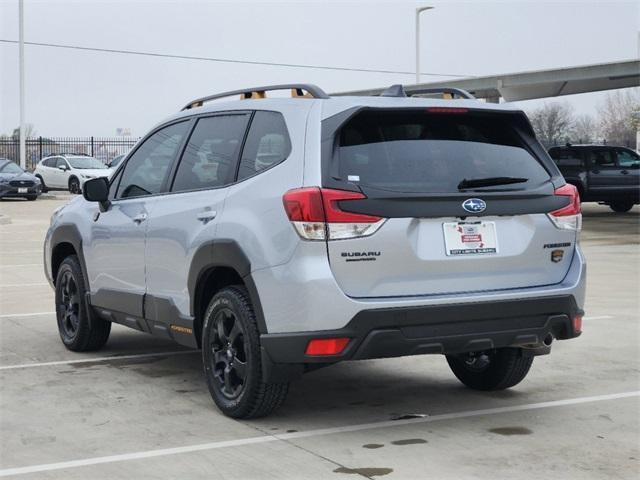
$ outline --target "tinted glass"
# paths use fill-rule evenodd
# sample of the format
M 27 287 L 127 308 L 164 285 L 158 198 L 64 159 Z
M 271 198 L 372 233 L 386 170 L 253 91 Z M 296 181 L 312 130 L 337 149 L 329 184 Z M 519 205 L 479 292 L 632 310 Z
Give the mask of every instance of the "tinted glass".
M 185 191 L 223 186 L 231 182 L 234 173 L 232 169 L 235 165 L 245 132 L 249 116 L 247 113 L 237 115 L 225 115 L 203 118 L 199 119 L 193 132 L 186 146 L 173 183 L 172 191 Z
M 613 150 L 597 149 L 589 152 L 589 154 L 592 166 L 597 167 L 615 167 L 615 158 Z
M 356 115 L 340 132 L 338 177 L 348 181 L 391 191 L 436 193 L 457 192 L 460 181 L 493 177 L 510 177 L 527 178 L 527 182 L 497 187 L 492 189 L 521 189 L 540 185 L 549 179 L 549 175 L 541 164 L 525 147 L 524 143 L 506 117 L 498 115 L 450 114 L 433 114 L 418 112 L 368 112 Z
M 161 129 L 148 138 L 134 153 L 129 159 L 125 167 L 118 189 L 117 198 L 126 198 L 159 193 L 167 173 L 188 128 L 188 122 L 181 122 Z
M 581 157 L 579 152 L 573 149 L 550 149 L 550 155 L 556 164 L 561 167 L 572 166 L 578 167 L 582 165 Z
M 4 164 L 0 164 L 0 173 L 9 174 L 19 174 L 24 172 L 22 168 L 13 162 L 8 162 Z
M 44 160 L 42 164 L 47 167 L 55 167 L 57 159 L 55 158 L 50 158 L 45 160 Z
M 122 170 L 120 170 L 117 175 L 110 180 L 109 197 L 109 199 L 114 199 L 116 195 L 117 187 L 118 189 L 118 184 L 122 176 Z
M 71 167 L 78 169 L 104 169 L 109 168 L 94 157 L 68 157 L 67 160 Z
M 617 152 L 618 165 L 625 168 L 634 167 L 640 167 L 640 157 L 632 151 L 620 149 Z
M 279 113 L 275 112 L 257 111 L 254 115 L 243 151 L 238 174 L 238 180 L 244 179 L 284 161 L 290 153 L 291 148 L 290 141 L 283 116 Z

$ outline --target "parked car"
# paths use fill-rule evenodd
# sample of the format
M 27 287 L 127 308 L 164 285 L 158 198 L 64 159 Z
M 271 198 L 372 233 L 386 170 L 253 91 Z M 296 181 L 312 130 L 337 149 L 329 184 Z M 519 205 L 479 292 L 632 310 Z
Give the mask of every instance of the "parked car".
M 107 177 L 112 172 L 107 166 L 98 160 L 89 156 L 73 154 L 60 154 L 44 158 L 37 164 L 34 173 L 40 180 L 44 189 L 68 189 L 70 193 L 76 194 L 81 192 L 84 184 L 87 180 L 98 177 Z
M 624 147 L 597 145 L 568 145 L 549 148 L 549 153 L 568 183 L 576 186 L 582 202 L 597 202 L 608 205 L 614 212 L 627 212 L 636 204 L 640 203 L 640 157 L 634 150 Z
M 306 372 L 341 361 L 423 354 L 443 354 L 456 377 L 471 389 L 502 390 L 518 384 L 527 374 L 536 355 L 549 354 L 552 342 L 581 335 L 585 287 L 585 261 L 578 243 L 582 217 L 576 188 L 566 182 L 535 136 L 525 114 L 514 106 L 479 102 L 462 90 L 446 89 L 468 99 L 407 98 L 397 85 L 380 97 L 331 97 L 313 85 L 286 85 L 223 93 L 193 101 L 180 112 L 161 122 L 140 142 L 110 179 L 87 180 L 83 195 L 55 212 L 45 239 L 45 271 L 54 289 L 58 328 L 64 346 L 73 351 L 97 350 L 107 342 L 112 321 L 202 350 L 205 378 L 214 402 L 227 416 L 245 418 L 266 415 L 284 403 L 289 383 Z M 267 91 L 291 88 L 294 98 L 255 99 Z M 208 103 L 221 97 L 241 96 L 249 99 Z
M 30 173 L 22 169 L 19 165 L 8 159 L 4 158 L 0 158 L 0 198 L 25 198 L 29 200 L 35 201 L 42 191 L 40 180 Z

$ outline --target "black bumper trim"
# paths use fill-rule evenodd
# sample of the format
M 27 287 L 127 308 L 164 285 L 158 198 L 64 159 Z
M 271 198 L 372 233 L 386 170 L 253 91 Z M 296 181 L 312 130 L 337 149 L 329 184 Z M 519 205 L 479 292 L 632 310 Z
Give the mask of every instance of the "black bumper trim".
M 275 364 L 301 364 L 334 363 L 341 360 L 381 358 L 433 353 L 440 354 L 451 354 L 513 346 L 540 345 L 550 333 L 556 339 L 568 339 L 581 335 L 573 330 L 573 318 L 584 313 L 577 306 L 572 295 L 513 300 L 365 310 L 358 313 L 344 328 L 325 331 L 261 335 L 263 351 L 263 361 L 269 361 Z M 306 346 L 312 338 L 347 337 L 353 339 L 342 354 L 329 357 L 310 357 L 305 355 Z

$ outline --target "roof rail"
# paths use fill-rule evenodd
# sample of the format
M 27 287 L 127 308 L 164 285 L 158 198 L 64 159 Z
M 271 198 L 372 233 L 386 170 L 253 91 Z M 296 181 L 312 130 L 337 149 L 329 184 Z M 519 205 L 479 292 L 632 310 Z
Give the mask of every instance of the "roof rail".
M 456 96 L 467 99 L 477 99 L 467 91 L 463 89 L 451 87 L 436 87 L 434 88 L 420 88 L 413 92 L 409 91 L 409 95 L 414 96 L 430 95 L 435 94 L 440 94 L 449 95 L 453 98 Z
M 284 84 L 277 85 L 249 88 L 220 93 L 196 99 L 188 103 L 181 111 L 201 106 L 206 102 L 221 98 L 240 95 L 242 99 L 259 98 L 265 98 L 265 92 L 269 91 L 286 90 L 291 89 L 294 97 L 304 97 L 306 92 L 310 97 L 318 99 L 326 99 L 331 98 L 319 87 L 312 84 Z

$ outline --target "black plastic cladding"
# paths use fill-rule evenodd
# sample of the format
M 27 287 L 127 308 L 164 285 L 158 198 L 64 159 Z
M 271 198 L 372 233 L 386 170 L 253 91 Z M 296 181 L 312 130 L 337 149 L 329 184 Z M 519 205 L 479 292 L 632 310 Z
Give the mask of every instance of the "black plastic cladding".
M 569 197 L 554 196 L 553 191 L 566 183 L 556 165 L 536 139 L 532 128 L 525 114 L 519 111 L 507 112 L 478 109 L 469 109 L 471 113 L 497 115 L 512 115 L 516 123 L 515 127 L 529 150 L 540 162 L 550 176 L 551 181 L 535 189 L 507 192 L 471 191 L 447 194 L 412 194 L 385 191 L 365 186 L 361 186 L 338 178 L 336 154 L 339 130 L 352 118 L 363 111 L 374 110 L 387 112 L 408 111 L 426 111 L 426 107 L 414 108 L 400 108 L 354 107 L 323 120 L 321 142 L 322 176 L 322 186 L 364 193 L 368 199 L 339 202 L 341 209 L 351 212 L 382 216 L 388 218 L 403 218 L 474 217 L 478 216 L 547 213 L 568 205 L 570 201 Z M 469 197 L 481 197 L 487 204 L 487 209 L 480 213 L 470 213 L 462 208 L 462 202 Z

